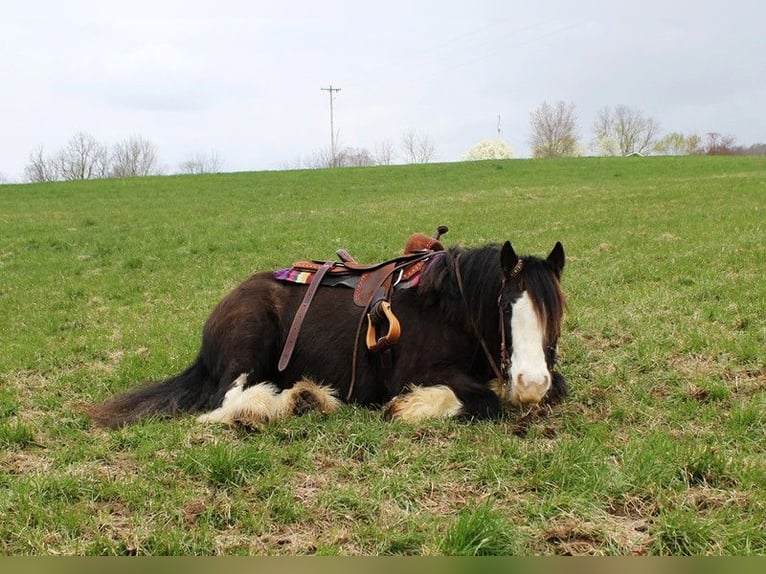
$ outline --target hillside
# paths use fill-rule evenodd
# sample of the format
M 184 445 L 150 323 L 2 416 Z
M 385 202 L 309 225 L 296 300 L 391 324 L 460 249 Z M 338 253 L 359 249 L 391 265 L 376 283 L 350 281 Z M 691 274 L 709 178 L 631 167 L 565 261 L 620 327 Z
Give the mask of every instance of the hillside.
M 765 243 L 766 159 L 756 157 L 523 159 L 516 160 L 312 171 L 246 173 L 0 186 L 0 446 L 0 539 L 2 553 L 472 554 L 766 554 L 766 458 L 762 452 L 766 404 Z M 272 269 L 304 257 L 331 258 L 341 246 L 367 262 L 398 253 L 411 231 L 432 232 L 439 223 L 451 227 L 444 241 L 472 246 L 509 239 L 520 253 L 545 254 L 559 240 L 568 254 L 563 283 L 569 306 L 560 344 L 561 370 L 569 379 L 573 397 L 552 411 L 522 422 L 511 414 L 500 422 L 437 421 L 418 428 L 382 421 L 378 413 L 348 407 L 325 419 L 311 415 L 249 434 L 197 425 L 192 417 L 171 421 L 151 421 L 110 433 L 91 427 L 81 407 L 146 380 L 165 377 L 185 367 L 196 355 L 201 325 L 218 300 L 253 271 Z

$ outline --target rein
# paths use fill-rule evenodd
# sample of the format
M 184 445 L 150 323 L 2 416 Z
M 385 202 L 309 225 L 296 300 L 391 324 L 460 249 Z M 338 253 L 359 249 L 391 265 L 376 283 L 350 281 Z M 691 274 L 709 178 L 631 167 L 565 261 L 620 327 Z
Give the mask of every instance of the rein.
M 498 296 L 497 302 L 499 317 L 501 341 L 501 364 L 499 368 L 498 365 L 489 349 L 487 344 L 480 332 L 471 312 L 465 292 L 459 262 L 460 254 L 458 254 L 455 259 L 454 267 L 458 288 L 466 308 L 467 314 L 475 335 L 478 339 L 488 361 L 493 371 L 499 380 L 507 383 L 507 368 L 510 362 L 507 349 L 505 324 L 502 307 L 502 294 L 506 279 L 503 278 Z M 523 270 L 523 261 L 520 257 L 518 261 L 509 275 L 511 279 L 515 277 Z

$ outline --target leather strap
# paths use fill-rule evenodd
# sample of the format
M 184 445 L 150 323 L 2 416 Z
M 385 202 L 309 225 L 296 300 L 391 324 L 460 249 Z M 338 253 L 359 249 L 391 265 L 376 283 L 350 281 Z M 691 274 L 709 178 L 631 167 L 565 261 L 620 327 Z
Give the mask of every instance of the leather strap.
M 361 275 L 353 296 L 354 303 L 358 306 L 366 308 L 370 307 L 376 299 L 387 299 L 389 293 L 395 268 L 395 263 L 389 263 L 384 266 L 372 271 L 367 272 Z
M 454 268 L 458 289 L 463 300 L 468 318 L 475 334 L 484 352 L 489 363 L 497 378 L 501 381 L 507 381 L 507 378 L 497 364 L 478 328 L 471 313 L 469 304 L 465 294 L 459 262 L 460 255 L 458 254 L 454 261 Z M 500 319 L 501 343 L 501 362 L 505 364 L 507 356 L 507 350 L 505 336 L 504 319 L 499 296 L 498 299 L 498 308 Z
M 289 363 L 301 326 L 311 302 L 324 276 L 334 264 L 333 262 L 326 262 L 319 267 L 314 275 L 311 282 L 293 319 L 278 365 L 278 371 L 283 372 Z

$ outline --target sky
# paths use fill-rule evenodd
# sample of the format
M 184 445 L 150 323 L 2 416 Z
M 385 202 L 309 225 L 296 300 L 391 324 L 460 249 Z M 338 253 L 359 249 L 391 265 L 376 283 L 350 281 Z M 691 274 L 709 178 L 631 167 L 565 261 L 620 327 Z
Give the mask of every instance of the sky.
M 629 2 L 585 0 L 518 1 L 514 0 L 389 0 L 385 2 L 318 0 L 151 0 L 147 1 L 27 0 L 5 3 L 0 10 L 0 179 L 11 182 L 21 181 L 31 153 L 42 146 L 45 153 L 54 154 L 81 131 L 110 146 L 137 134 L 156 145 L 165 172 L 177 172 L 181 162 L 197 154 L 216 154 L 224 171 L 269 170 L 302 167 L 330 144 L 329 87 L 340 88 L 332 100 L 338 146 L 372 149 L 386 141 L 398 150 L 404 133 L 413 132 L 433 142 L 437 161 L 457 161 L 479 141 L 500 138 L 513 148 L 517 157 L 529 157 L 529 115 L 544 102 L 573 102 L 583 143 L 590 143 L 595 116 L 605 106 L 626 105 L 658 120 L 663 132 L 731 134 L 741 146 L 766 141 L 766 3 L 761 0 L 676 0 Z

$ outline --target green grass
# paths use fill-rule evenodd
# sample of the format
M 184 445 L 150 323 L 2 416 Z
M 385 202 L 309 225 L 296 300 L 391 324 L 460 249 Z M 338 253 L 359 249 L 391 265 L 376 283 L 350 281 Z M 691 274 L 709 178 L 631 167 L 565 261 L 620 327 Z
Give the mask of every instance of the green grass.
M 7 554 L 587 554 L 766 554 L 766 325 L 765 158 L 694 157 L 495 161 L 461 164 L 152 178 L 0 187 L 0 552 Z M 254 270 L 273 269 L 304 257 L 333 258 L 336 248 L 346 247 L 357 259 L 371 261 L 397 253 L 411 231 L 432 232 L 439 223 L 451 226 L 445 242 L 472 245 L 511 239 L 518 251 L 545 254 L 561 239 L 568 254 L 563 284 L 570 303 L 560 344 L 561 367 L 573 390 L 569 401 L 526 422 L 510 417 L 496 422 L 434 421 L 416 427 L 383 421 L 379 413 L 347 406 L 327 417 L 310 414 L 250 433 L 196 424 L 192 416 L 170 421 L 149 420 L 119 431 L 96 430 L 82 413 L 82 407 L 143 381 L 176 373 L 195 358 L 202 323 L 218 300 Z

